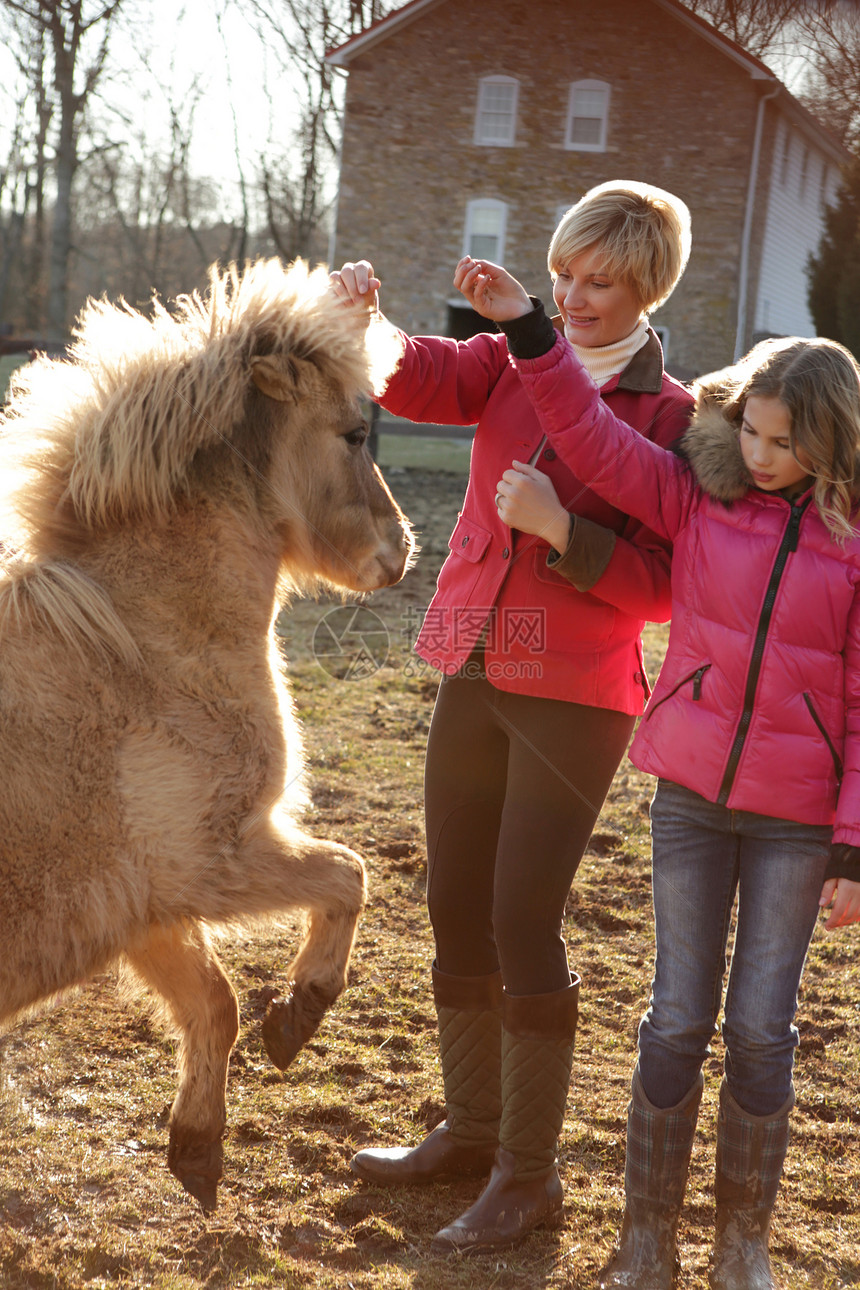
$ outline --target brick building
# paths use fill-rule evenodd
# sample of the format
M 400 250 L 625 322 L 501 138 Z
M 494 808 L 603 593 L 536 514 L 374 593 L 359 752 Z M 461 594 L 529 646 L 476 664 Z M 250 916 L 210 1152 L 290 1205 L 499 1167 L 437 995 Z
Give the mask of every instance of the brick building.
M 383 308 L 406 331 L 464 336 L 475 329 L 476 317 L 450 285 L 454 264 L 465 252 L 503 263 L 546 303 L 551 302 L 545 250 L 560 214 L 594 184 L 613 178 L 647 180 L 679 194 L 692 208 L 693 250 L 685 277 L 669 302 L 653 316 L 671 370 L 684 378 L 728 363 L 763 335 L 814 334 L 806 302 L 805 265 L 820 239 L 824 205 L 834 197 L 847 154 L 796 101 L 768 68 L 672 0 L 413 0 L 329 54 L 329 64 L 348 73 L 337 217 L 330 253 L 331 264 L 361 257 L 371 259 L 383 282 Z

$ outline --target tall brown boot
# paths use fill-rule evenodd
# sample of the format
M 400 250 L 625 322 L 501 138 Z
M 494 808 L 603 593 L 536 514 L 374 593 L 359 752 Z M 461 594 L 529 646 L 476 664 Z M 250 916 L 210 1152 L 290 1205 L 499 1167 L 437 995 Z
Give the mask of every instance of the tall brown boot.
M 631 1100 L 628 1112 L 625 1182 L 626 1202 L 618 1252 L 600 1276 L 601 1290 L 624 1287 L 640 1290 L 671 1290 L 679 1270 L 676 1248 L 677 1227 L 685 1190 L 703 1087 L 701 1072 L 693 1087 L 676 1107 L 664 1109 L 656 1108 L 646 1096 L 637 1067 L 633 1075 Z
M 356 1153 L 351 1162 L 352 1170 L 367 1181 L 385 1184 L 427 1183 L 440 1179 L 490 1173 L 497 1145 L 501 1107 L 501 1038 L 502 988 L 500 972 L 477 978 L 451 976 L 432 966 L 433 991 L 439 1027 L 441 1061 L 446 1105 L 446 1118 L 415 1148 L 369 1148 Z
M 556 1166 L 557 1145 L 563 1122 L 570 1077 L 577 1020 L 580 980 L 577 975 L 566 989 L 539 996 L 505 996 L 502 1035 L 502 1111 L 498 1148 L 489 1182 L 475 1204 L 455 1221 L 438 1232 L 430 1247 L 433 1253 L 469 1253 L 507 1248 L 538 1227 L 557 1227 L 563 1222 L 563 1190 Z
M 746 1114 L 734 1099 L 723 1080 L 720 1091 L 715 1188 L 716 1210 L 716 1237 L 709 1280 L 713 1290 L 776 1290 L 768 1251 L 768 1239 L 773 1209 L 781 1180 L 789 1133 L 788 1122 L 795 1100 L 793 1092 L 781 1109 L 770 1116 L 758 1117 Z

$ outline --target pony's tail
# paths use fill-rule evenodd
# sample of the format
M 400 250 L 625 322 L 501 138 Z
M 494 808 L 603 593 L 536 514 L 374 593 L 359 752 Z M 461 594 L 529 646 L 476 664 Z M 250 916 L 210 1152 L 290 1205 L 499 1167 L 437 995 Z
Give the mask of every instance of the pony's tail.
M 35 619 L 41 626 L 54 629 L 66 646 L 87 663 L 94 653 L 105 662 L 119 662 L 132 671 L 139 671 L 143 661 L 137 644 L 123 623 L 106 592 L 76 567 L 60 562 L 36 563 L 13 561 L 6 568 L 6 580 L 0 595 L 0 635 L 13 632 Z

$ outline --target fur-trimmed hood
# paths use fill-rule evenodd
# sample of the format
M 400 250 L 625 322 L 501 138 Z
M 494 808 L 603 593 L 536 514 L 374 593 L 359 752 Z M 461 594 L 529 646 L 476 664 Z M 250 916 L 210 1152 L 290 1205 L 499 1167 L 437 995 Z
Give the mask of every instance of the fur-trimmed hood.
M 743 497 L 755 484 L 744 462 L 739 442 L 739 426 L 727 419 L 719 403 L 700 394 L 688 429 L 679 443 L 678 451 L 689 463 L 698 483 L 707 494 L 717 500 L 728 503 Z
M 732 368 L 726 368 L 700 379 L 695 386 L 696 402 L 688 429 L 676 445 L 676 451 L 688 462 L 699 485 L 710 497 L 727 504 L 740 499 L 755 485 L 744 462 L 739 440 L 740 420 L 730 420 L 726 413 Z M 860 501 L 860 450 L 856 457 L 852 491 L 855 501 Z
M 721 502 L 730 503 L 744 496 L 755 484 L 744 462 L 739 441 L 739 424 L 726 416 L 725 407 L 729 386 L 729 375 L 732 369 L 728 367 L 699 380 L 695 387 L 696 402 L 688 429 L 677 445 L 677 452 L 688 461 L 698 483 L 708 495 Z

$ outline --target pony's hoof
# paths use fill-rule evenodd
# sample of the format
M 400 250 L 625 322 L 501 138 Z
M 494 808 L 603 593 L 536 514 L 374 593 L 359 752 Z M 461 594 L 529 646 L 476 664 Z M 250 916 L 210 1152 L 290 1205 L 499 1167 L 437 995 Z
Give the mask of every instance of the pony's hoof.
M 179 1178 L 182 1186 L 199 1204 L 204 1213 L 212 1213 L 217 1207 L 217 1182 L 200 1174 L 189 1173 Z
M 262 1036 L 267 1053 L 274 1064 L 281 1070 L 287 1069 L 301 1048 L 316 1032 L 332 999 L 326 996 L 318 987 L 293 984 L 290 995 L 286 998 L 276 997 L 271 1001 L 262 1025 Z
M 217 1188 L 223 1172 L 223 1150 L 221 1142 L 203 1142 L 196 1136 L 171 1128 L 168 1158 L 168 1166 L 187 1192 L 196 1199 L 205 1213 L 211 1213 L 217 1206 Z

